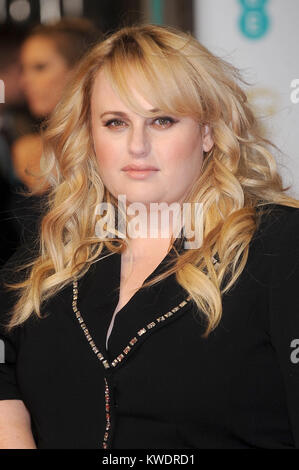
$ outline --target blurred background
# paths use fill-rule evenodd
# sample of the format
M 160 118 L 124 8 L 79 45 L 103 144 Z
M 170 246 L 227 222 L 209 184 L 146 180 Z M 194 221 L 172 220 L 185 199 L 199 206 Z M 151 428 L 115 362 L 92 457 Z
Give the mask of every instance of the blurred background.
M 248 95 L 267 131 L 269 137 L 282 151 L 275 153 L 285 186 L 290 186 L 289 193 L 299 199 L 299 165 L 298 152 L 299 106 L 299 61 L 297 51 L 299 36 L 299 0 L 113 0 L 15 0 L 0 0 L 0 216 L 0 267 L 13 253 L 19 244 L 34 234 L 42 213 L 44 190 L 37 196 L 29 198 L 23 194 L 35 184 L 31 171 L 38 170 L 42 149 L 39 134 L 40 127 L 54 108 L 73 69 L 82 56 L 93 43 L 122 26 L 136 23 L 140 21 L 174 26 L 192 33 L 210 50 L 240 68 L 244 78 L 251 86 L 245 87 Z

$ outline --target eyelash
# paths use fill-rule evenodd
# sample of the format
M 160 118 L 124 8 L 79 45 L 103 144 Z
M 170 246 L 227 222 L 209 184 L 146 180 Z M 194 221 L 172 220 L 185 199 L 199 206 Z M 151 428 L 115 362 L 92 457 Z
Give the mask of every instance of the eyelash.
M 168 122 L 172 125 L 179 121 L 177 121 L 172 118 L 167 116 L 162 116 L 164 117 L 159 117 L 155 119 L 154 120 L 153 122 L 160 120 L 161 121 L 170 121 Z M 123 121 L 119 119 L 111 119 L 104 123 L 105 127 L 107 127 L 113 123 L 116 122 L 117 122 L 121 123 L 125 121 Z M 114 127 L 118 127 L 116 126 L 111 126 Z M 161 126 L 162 128 L 164 127 L 162 126 Z

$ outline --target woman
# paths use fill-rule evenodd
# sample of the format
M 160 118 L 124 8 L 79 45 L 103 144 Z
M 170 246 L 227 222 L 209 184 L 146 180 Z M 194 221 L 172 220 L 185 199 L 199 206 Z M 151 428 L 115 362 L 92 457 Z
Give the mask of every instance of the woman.
M 78 62 L 84 54 L 99 38 L 100 33 L 88 19 L 64 19 L 54 24 L 39 25 L 31 30 L 21 48 L 20 60 L 22 68 L 22 86 L 32 115 L 39 119 L 47 118 L 54 109 Z M 40 160 L 42 152 L 42 144 L 39 133 L 25 135 L 17 140 L 13 148 L 13 160 L 15 169 L 19 177 L 28 188 L 32 188 L 36 183 L 35 174 L 40 170 Z
M 20 59 L 22 70 L 21 80 L 30 111 L 38 120 L 47 119 L 60 99 L 64 88 L 67 84 L 79 61 L 84 54 L 96 41 L 100 34 L 91 21 L 81 18 L 79 19 L 65 19 L 53 24 L 39 25 L 31 30 L 23 43 L 21 48 Z M 30 233 L 35 231 L 35 224 L 39 222 L 42 210 L 44 193 L 48 190 L 48 182 L 37 178 L 40 168 L 40 163 L 42 152 L 42 141 L 39 132 L 24 135 L 15 141 L 12 147 L 12 160 L 15 171 L 20 183 L 15 185 L 15 189 L 10 206 L 11 217 L 17 236 L 17 240 L 23 241 Z M 28 190 L 33 189 L 36 185 L 35 198 L 28 198 Z
M 5 345 L 5 363 L 1 365 L 0 404 L 1 447 L 9 448 L 299 448 L 298 369 L 294 339 L 299 338 L 299 319 L 297 314 L 299 202 L 287 195 L 265 139 L 238 83 L 238 70 L 209 52 L 189 35 L 167 27 L 147 25 L 122 28 L 97 46 L 85 57 L 52 117 L 44 138 L 43 173 L 52 186 L 38 236 L 21 249 L 2 272 L 3 284 L 15 282 L 15 290 L 2 289 L 1 306 L 2 337 Z M 191 207 L 182 224 L 175 213 L 165 221 L 162 217 L 174 203 L 179 209 Z M 153 203 L 162 204 L 161 219 L 153 219 Z M 26 268 L 22 271 L 16 269 L 22 262 Z M 136 208 L 142 216 L 134 219 Z

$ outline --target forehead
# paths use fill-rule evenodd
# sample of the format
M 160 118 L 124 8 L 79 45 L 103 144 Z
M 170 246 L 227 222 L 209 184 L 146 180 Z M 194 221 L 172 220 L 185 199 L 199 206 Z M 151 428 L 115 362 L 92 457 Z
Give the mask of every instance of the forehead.
M 45 36 L 40 35 L 36 35 L 29 38 L 25 41 L 21 49 L 21 54 L 23 59 L 33 59 L 37 58 L 40 59 L 44 59 L 48 57 L 46 56 L 58 54 L 53 40 Z
M 93 109 L 100 110 L 113 110 L 117 111 L 124 110 L 128 111 L 129 109 L 125 103 L 121 98 L 118 93 L 113 87 L 104 69 L 101 69 L 98 73 L 94 82 L 91 98 L 91 105 Z M 133 99 L 138 105 L 146 110 L 152 109 L 153 107 L 150 102 L 143 97 L 136 89 L 134 86 L 134 82 L 132 77 L 128 77 L 128 87 L 130 94 Z

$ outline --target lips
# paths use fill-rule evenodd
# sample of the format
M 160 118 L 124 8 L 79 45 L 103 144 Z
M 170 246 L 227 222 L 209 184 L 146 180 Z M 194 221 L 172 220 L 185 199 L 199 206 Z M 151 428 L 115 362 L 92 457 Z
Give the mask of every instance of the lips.
M 159 170 L 155 167 L 151 166 L 143 166 L 131 165 L 127 165 L 121 170 L 126 171 L 157 171 Z

